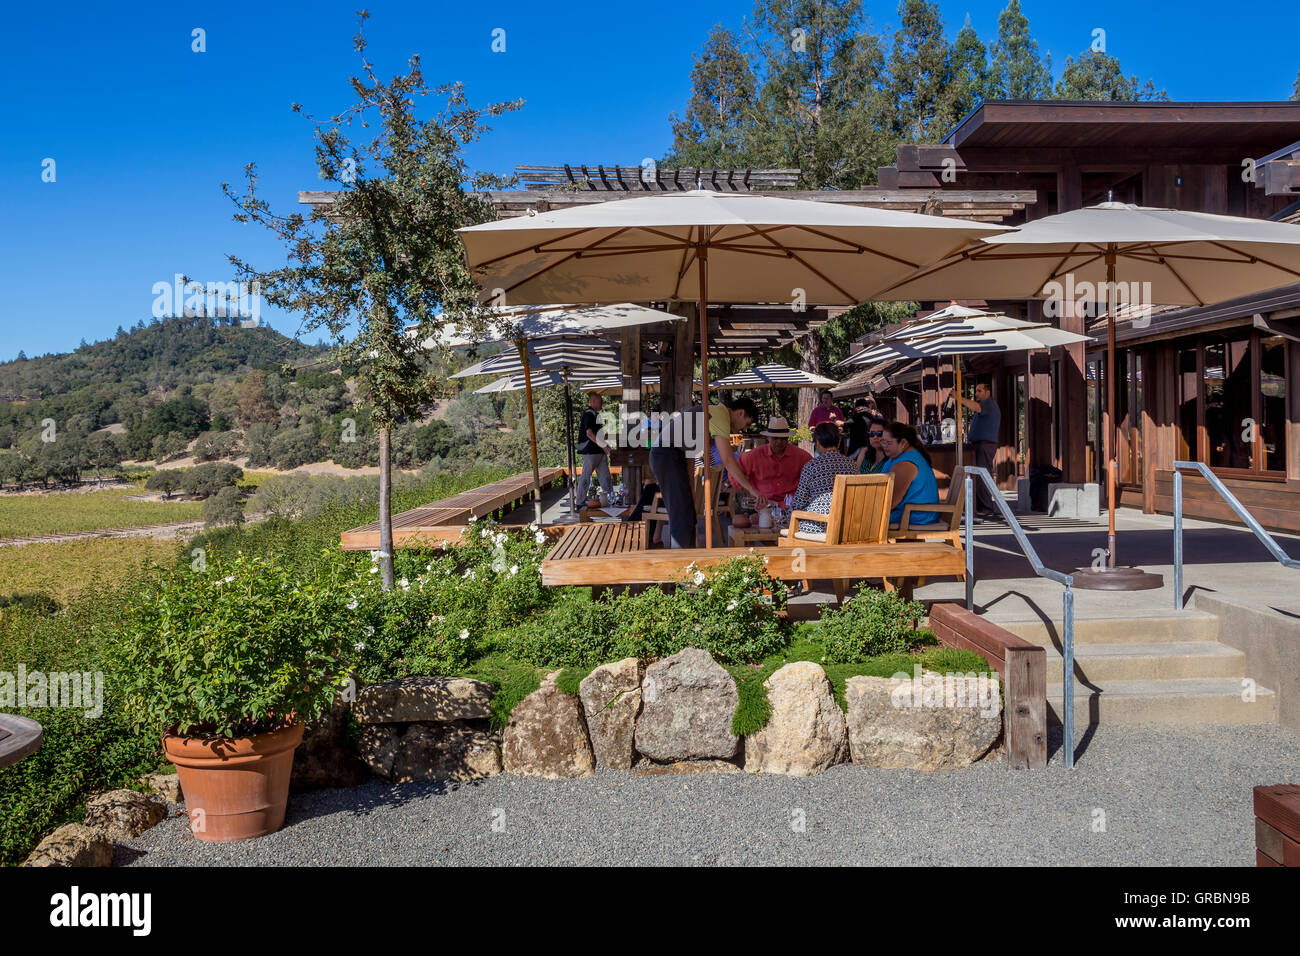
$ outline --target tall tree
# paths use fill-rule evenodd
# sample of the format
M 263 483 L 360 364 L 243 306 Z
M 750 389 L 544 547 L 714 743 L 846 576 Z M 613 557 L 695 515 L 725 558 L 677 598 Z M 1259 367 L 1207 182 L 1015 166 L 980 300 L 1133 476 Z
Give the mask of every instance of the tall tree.
M 428 86 L 417 55 L 410 58 L 407 72 L 382 82 L 367 59 L 363 25 L 368 15 L 362 10 L 354 47 L 362 60 L 362 75 L 350 78 L 356 103 L 327 121 L 315 122 L 297 103 L 292 107 L 315 125 L 315 159 L 320 177 L 338 189 L 330 213 L 277 215 L 256 193 L 256 169 L 248 165 L 246 192 L 237 196 L 226 183 L 222 188 L 237 206 L 236 221 L 262 223 L 284 241 L 289 265 L 264 272 L 236 257 L 229 257 L 241 279 L 258 281 L 269 303 L 302 314 L 305 331 L 328 329 L 343 364 L 358 367 L 378 433 L 380 472 L 380 567 L 384 588 L 393 587 L 391 500 L 391 433 L 394 426 L 429 403 L 443 386 L 430 373 L 422 342 L 451 323 L 482 333 L 489 320 L 467 268 L 456 228 L 492 219 L 494 212 L 489 202 L 465 188 L 497 185 L 495 178 L 470 174 L 460 151 L 487 131 L 485 119 L 519 107 L 520 103 L 497 103 L 482 109 L 469 106 L 462 85 Z M 442 102 L 440 110 L 427 119 L 417 116 L 416 103 L 429 95 Z M 346 132 L 354 123 L 369 131 L 354 141 Z
M 940 107 L 950 94 L 952 83 L 949 46 L 943 34 L 943 21 L 937 5 L 929 0 L 902 0 L 899 7 L 900 26 L 894 35 L 888 63 L 888 79 L 890 96 L 894 109 L 892 130 L 904 142 L 933 142 L 946 131 L 948 123 L 947 110 Z
M 1031 35 L 1028 20 L 1022 12 L 1019 0 L 1010 0 L 1007 7 L 998 16 L 998 38 L 993 48 L 993 59 L 990 77 L 990 97 L 1017 99 L 1037 99 L 1050 97 L 1052 91 L 1050 60 L 1039 59 L 1037 42 Z
M 1291 98 L 1294 101 L 1300 101 L 1300 72 L 1298 70 Z
M 1169 100 L 1166 90 L 1156 90 L 1152 79 L 1141 86 L 1136 76 L 1125 77 L 1117 59 L 1099 51 L 1090 50 L 1080 54 L 1078 60 L 1067 56 L 1063 73 L 1055 88 L 1054 98 L 1068 100 L 1135 101 Z
M 696 58 L 691 72 L 692 94 L 683 117 L 672 115 L 670 119 L 674 134 L 673 150 L 665 162 L 678 167 L 726 168 L 750 165 L 750 152 L 754 126 L 758 121 L 755 102 L 757 83 L 749 61 L 735 34 L 719 25 L 713 28 L 703 50 Z
M 987 49 L 972 26 L 968 15 L 952 47 L 949 69 L 950 82 L 940 106 L 942 117 L 941 128 L 950 129 L 980 104 L 988 94 L 990 77 Z

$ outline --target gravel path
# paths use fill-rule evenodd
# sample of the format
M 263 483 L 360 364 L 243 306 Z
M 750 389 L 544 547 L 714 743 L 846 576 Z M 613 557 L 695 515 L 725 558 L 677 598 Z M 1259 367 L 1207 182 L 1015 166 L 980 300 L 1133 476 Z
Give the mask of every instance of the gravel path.
M 1073 771 L 1063 768 L 1057 739 L 1049 768 L 1042 772 L 1009 772 L 1000 761 L 984 762 L 968 770 L 933 774 L 843 765 L 811 779 L 712 773 L 654 777 L 610 770 L 581 780 L 549 781 L 502 775 L 470 785 L 370 783 L 356 789 L 319 791 L 291 797 L 286 828 L 263 839 L 224 845 L 199 843 L 189 835 L 184 817 L 173 817 L 118 850 L 118 863 L 137 865 L 265 865 L 770 864 L 798 865 L 915 864 L 1254 865 L 1252 786 L 1300 780 L 1300 737 L 1273 725 L 1231 727 L 1098 729 Z M 1093 830 L 1103 811 L 1105 832 Z

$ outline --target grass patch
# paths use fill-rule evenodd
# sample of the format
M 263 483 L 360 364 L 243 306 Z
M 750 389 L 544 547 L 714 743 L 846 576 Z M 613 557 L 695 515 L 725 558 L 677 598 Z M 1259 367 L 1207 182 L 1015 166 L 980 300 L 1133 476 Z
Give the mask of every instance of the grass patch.
M 164 523 L 198 519 L 202 517 L 202 502 L 133 501 L 128 498 L 139 493 L 138 488 L 119 488 L 88 492 L 63 492 L 43 494 L 8 495 L 0 497 L 0 537 L 11 537 L 139 527 Z
M 490 706 L 492 713 L 490 725 L 493 730 L 501 730 L 507 725 L 511 711 L 522 700 L 540 687 L 546 670 L 513 661 L 499 654 L 491 654 L 476 661 L 462 676 L 480 680 L 493 686 L 495 690 Z
M 45 594 L 64 605 L 92 585 L 115 585 L 134 577 L 145 563 L 172 564 L 177 546 L 176 542 L 139 538 L 84 539 L 0 548 L 0 607 L 9 598 L 24 594 Z
M 917 631 L 918 643 L 912 652 L 897 652 L 870 657 L 860 662 L 838 664 L 828 662 L 826 648 L 811 637 L 816 634 L 816 626 L 806 627 L 801 624 L 795 628 L 795 637 L 788 649 L 764 660 L 760 666 L 736 666 L 726 668 L 736 681 L 739 699 L 732 723 L 732 733 L 740 735 L 752 734 L 766 725 L 772 714 L 764 683 L 774 672 L 789 662 L 810 661 L 823 666 L 838 706 L 847 712 L 846 681 L 855 676 L 891 677 L 897 673 L 913 674 L 913 668 L 918 664 L 925 670 L 943 673 L 992 673 L 992 668 L 983 657 L 968 650 L 932 645 L 938 642 L 929 631 Z
M 556 685 L 565 693 L 576 698 L 579 694 L 581 681 L 597 668 L 589 665 L 588 667 L 567 667 L 563 669 L 556 679 Z

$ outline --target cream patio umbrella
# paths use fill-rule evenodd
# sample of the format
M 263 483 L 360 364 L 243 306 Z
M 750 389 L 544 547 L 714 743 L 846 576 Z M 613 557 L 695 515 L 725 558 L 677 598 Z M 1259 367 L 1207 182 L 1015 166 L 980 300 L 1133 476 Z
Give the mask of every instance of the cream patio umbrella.
M 1112 590 L 1145 589 L 1162 585 L 1160 576 L 1118 566 L 1115 529 L 1117 428 L 1113 371 L 1115 363 L 1113 311 L 1119 305 L 1208 305 L 1300 281 L 1300 226 L 1278 222 L 1109 202 L 1028 222 L 1013 232 L 993 236 L 880 291 L 878 298 L 924 300 L 939 298 L 1038 299 L 1105 304 L 1107 316 L 1107 407 L 1110 411 L 1106 437 L 1108 516 L 1107 566 L 1103 569 L 1080 568 L 1073 577 L 1079 587 Z
M 708 408 L 708 304 L 710 300 L 729 302 L 800 302 L 812 305 L 855 305 L 920 268 L 960 250 L 976 239 L 1004 231 L 1003 227 L 932 216 L 743 193 L 728 194 L 699 190 L 597 203 L 459 229 L 472 275 L 487 295 L 515 304 L 555 302 L 695 301 L 699 318 L 702 402 Z M 711 496 L 706 469 L 706 546 L 712 546 Z

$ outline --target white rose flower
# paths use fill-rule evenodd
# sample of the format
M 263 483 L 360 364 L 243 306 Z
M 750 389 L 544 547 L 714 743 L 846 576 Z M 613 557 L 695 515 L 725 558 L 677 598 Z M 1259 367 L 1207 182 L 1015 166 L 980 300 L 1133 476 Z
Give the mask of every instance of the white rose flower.
M 519 566 L 517 564 L 510 567 L 509 572 L 509 576 L 513 576 L 517 574 L 519 570 Z
M 470 635 L 468 629 L 462 629 L 459 634 L 460 640 L 468 640 Z
M 223 583 L 232 583 L 235 579 L 235 575 L 229 575 L 223 579 Z
M 696 586 L 702 585 L 705 580 L 705 576 L 702 572 L 696 571 L 693 577 L 693 581 Z
M 358 606 L 358 603 L 355 599 L 348 604 L 346 606 L 348 610 L 356 610 Z
M 363 651 L 366 646 L 364 642 L 357 642 L 354 646 L 354 650 L 358 651 Z
M 546 542 L 547 538 L 546 534 L 544 532 L 538 531 L 535 536 L 535 540 L 538 545 L 542 545 Z

